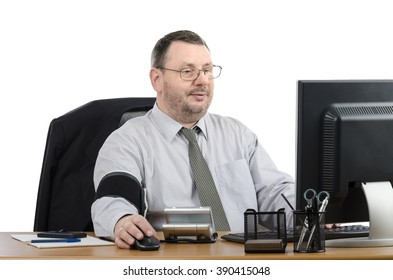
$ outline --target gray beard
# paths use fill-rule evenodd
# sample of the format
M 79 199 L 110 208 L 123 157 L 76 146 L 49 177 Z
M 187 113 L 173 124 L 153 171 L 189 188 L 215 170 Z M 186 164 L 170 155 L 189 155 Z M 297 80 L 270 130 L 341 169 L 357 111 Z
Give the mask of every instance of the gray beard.
M 184 108 L 180 109 L 182 111 L 179 111 L 179 108 L 171 108 L 172 116 L 175 120 L 181 123 L 195 123 L 201 119 L 207 112 L 208 107 L 202 110 L 197 111 L 192 108 L 186 107 L 188 108 Z

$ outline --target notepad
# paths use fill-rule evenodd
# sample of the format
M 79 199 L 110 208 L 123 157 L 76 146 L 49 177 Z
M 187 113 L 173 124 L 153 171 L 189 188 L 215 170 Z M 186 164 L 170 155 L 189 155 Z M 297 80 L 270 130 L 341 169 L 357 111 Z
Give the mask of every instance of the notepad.
M 112 242 L 104 240 L 94 237 L 89 236 L 79 239 L 82 241 L 78 242 L 74 242 L 66 243 L 68 242 L 61 243 L 63 242 L 43 243 L 32 243 L 31 240 L 42 239 L 53 239 L 51 238 L 41 238 L 37 237 L 37 234 L 13 234 L 12 237 L 13 238 L 17 240 L 25 243 L 29 245 L 33 246 L 37 248 L 59 248 L 74 247 L 97 246 L 112 246 L 115 244 Z

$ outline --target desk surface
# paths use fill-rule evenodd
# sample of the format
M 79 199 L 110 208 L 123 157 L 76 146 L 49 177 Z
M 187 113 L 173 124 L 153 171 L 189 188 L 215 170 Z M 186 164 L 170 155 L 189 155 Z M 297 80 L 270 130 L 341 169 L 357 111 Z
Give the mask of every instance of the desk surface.
M 194 259 L 203 260 L 215 259 L 219 260 L 236 259 L 267 259 L 271 260 L 290 259 L 299 260 L 322 259 L 348 259 L 352 260 L 367 259 L 393 259 L 393 247 L 353 248 L 327 248 L 325 253 L 294 253 L 292 243 L 289 243 L 285 253 L 244 253 L 244 245 L 223 240 L 220 237 L 215 243 L 203 244 L 170 244 L 162 243 L 161 248 L 157 251 L 144 251 L 120 249 L 115 246 L 83 247 L 65 248 L 39 249 L 14 239 L 10 236 L 17 233 L 4 232 L 0 234 L 0 259 L 89 259 L 93 260 L 102 259 L 175 259 L 190 260 Z

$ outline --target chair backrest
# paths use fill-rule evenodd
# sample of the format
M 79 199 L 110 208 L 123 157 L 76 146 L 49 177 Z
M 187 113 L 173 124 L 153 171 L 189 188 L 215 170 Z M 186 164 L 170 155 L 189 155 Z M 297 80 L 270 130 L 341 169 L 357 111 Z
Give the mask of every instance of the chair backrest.
M 94 200 L 95 192 L 93 180 L 93 174 L 96 158 L 103 143 L 110 134 L 127 120 L 138 115 L 142 115 L 152 108 L 155 102 L 155 98 L 118 98 L 92 101 L 65 114 L 51 121 L 49 128 L 38 190 L 34 227 L 34 231 L 63 230 L 93 231 L 90 208 Z

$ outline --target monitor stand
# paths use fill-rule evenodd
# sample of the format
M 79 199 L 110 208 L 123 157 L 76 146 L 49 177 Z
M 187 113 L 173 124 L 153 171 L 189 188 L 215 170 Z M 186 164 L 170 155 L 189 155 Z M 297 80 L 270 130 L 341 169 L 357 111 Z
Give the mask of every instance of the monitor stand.
M 376 182 L 362 183 L 362 188 L 366 197 L 369 213 L 369 223 L 370 221 L 369 237 L 349 238 L 327 240 L 325 244 L 328 247 L 370 247 L 389 246 L 393 246 L 393 224 L 391 220 L 393 216 L 393 189 L 391 184 L 388 180 L 387 182 Z

